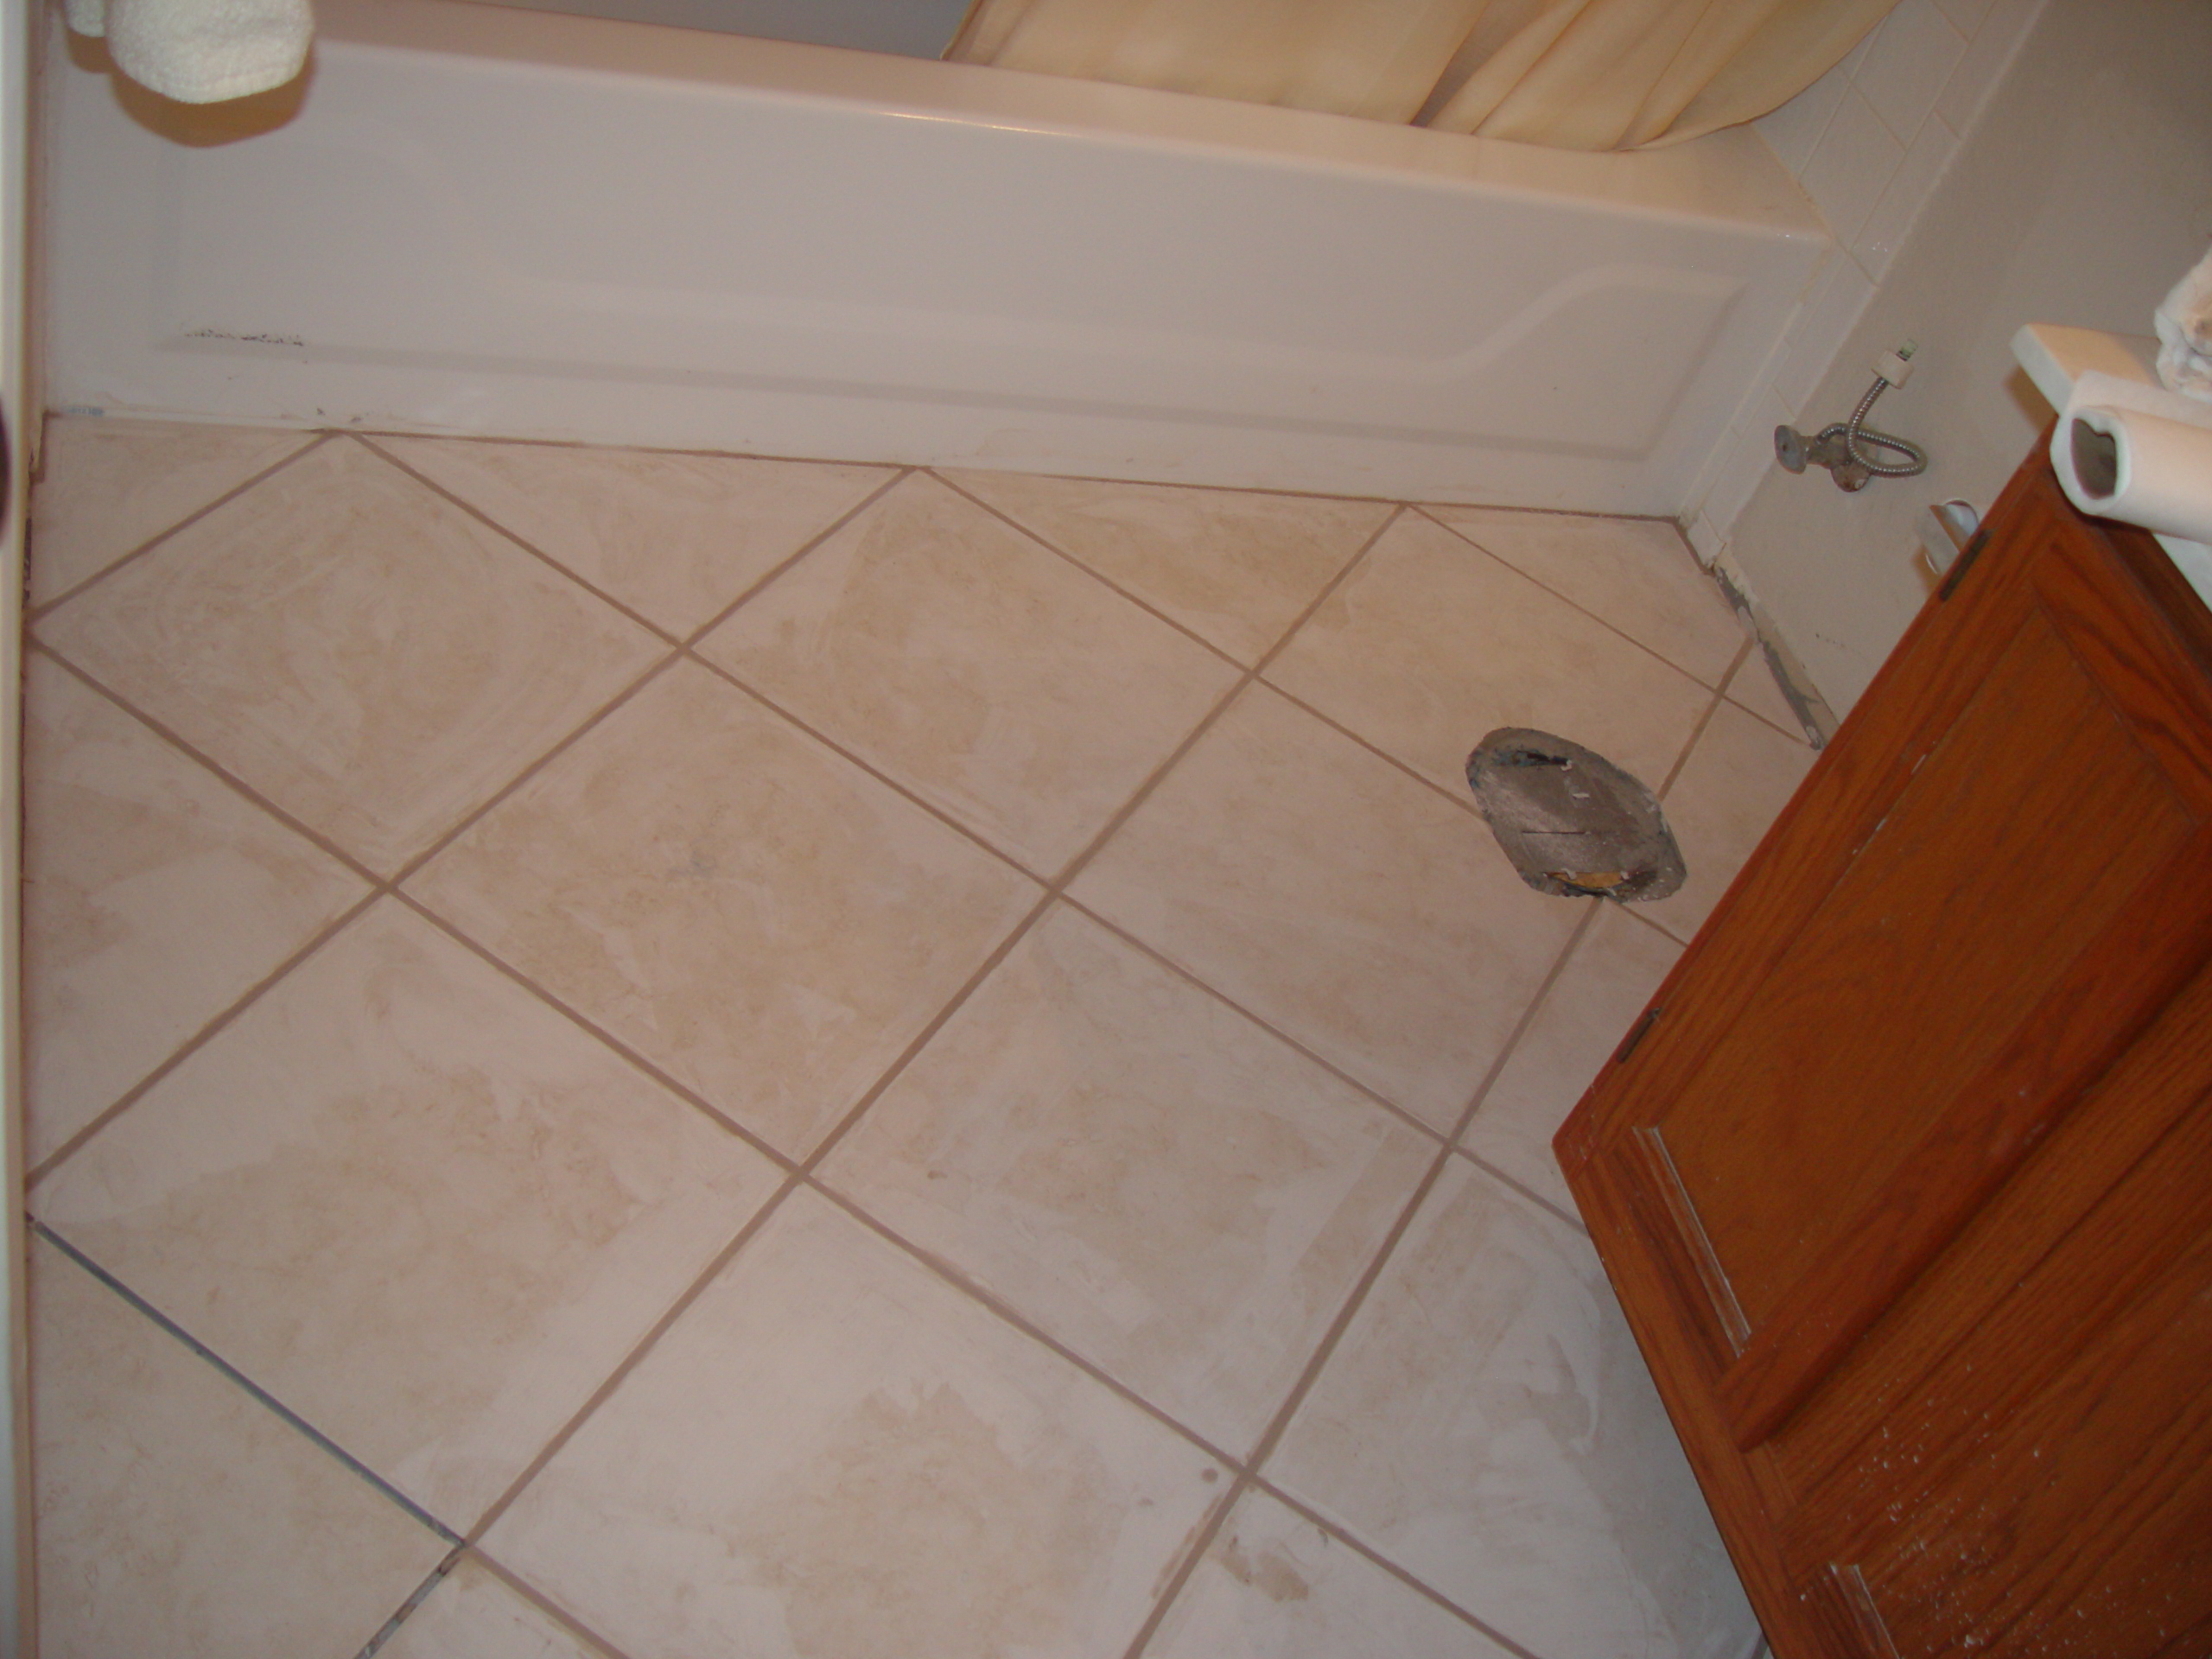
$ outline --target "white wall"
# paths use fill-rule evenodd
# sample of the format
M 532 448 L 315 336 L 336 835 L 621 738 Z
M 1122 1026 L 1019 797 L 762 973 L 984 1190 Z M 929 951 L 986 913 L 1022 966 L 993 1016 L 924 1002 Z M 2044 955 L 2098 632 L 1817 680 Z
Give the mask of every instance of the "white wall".
M 1916 230 L 1885 262 L 1864 310 L 1827 372 L 1804 381 L 1811 394 L 1790 407 L 1808 425 L 1845 416 L 1870 379 L 1866 365 L 1879 351 L 1909 337 L 1921 346 L 1910 385 L 1884 395 L 1876 423 L 1925 443 L 1934 460 L 1928 475 L 1842 493 L 1821 471 L 1795 477 L 1767 465 L 1729 535 L 1726 562 L 1769 611 L 1827 700 L 1840 710 L 1855 700 L 1923 601 L 1928 583 L 1916 559 L 1916 518 L 1927 505 L 1955 496 L 1987 505 L 2053 414 L 2012 362 L 2008 341 L 2021 323 L 2042 321 L 2149 334 L 2152 307 L 2212 237 L 2212 7 L 2199 0 L 2051 0 L 1931 198 Z
M 1838 244 L 1809 283 L 1785 338 L 1742 402 L 1691 491 L 1684 525 L 1700 556 L 1710 562 L 1719 554 L 1738 515 L 1773 465 L 1772 429 L 1779 423 L 1823 425 L 1848 413 L 1814 404 L 1813 393 L 1888 273 L 1903 244 L 2005 73 L 2045 0 L 1904 0 L 1851 54 L 1800 96 L 1756 124 L 1758 131 L 1825 216 Z

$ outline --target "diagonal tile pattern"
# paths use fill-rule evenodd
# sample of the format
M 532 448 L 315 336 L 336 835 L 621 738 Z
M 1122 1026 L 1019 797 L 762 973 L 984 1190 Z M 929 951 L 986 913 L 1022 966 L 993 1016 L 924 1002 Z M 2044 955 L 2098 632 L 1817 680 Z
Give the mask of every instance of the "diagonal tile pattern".
M 1153 1587 L 1213 1500 L 1221 1471 L 1189 1442 L 993 1316 L 818 1197 L 796 1195 L 486 1535 L 485 1546 L 632 1652 L 965 1655 L 1115 1652 L 1141 1622 Z
M 1579 918 L 1573 907 L 1527 889 L 1499 855 L 1481 820 L 1262 685 L 1245 692 L 1073 884 L 1071 893 L 1435 1129 L 1452 1129 Z
M 1589 1245 L 1579 1233 L 1455 1155 L 1292 1425 L 1269 1472 L 1283 1487 L 1530 1650 L 1586 1659 L 1735 1659 L 1751 1623 L 1682 1454 Z
M 1486 733 L 1502 727 L 1529 727 L 1557 734 L 1604 754 L 1656 789 L 1672 767 L 1712 697 L 1713 690 L 1433 521 L 1411 514 L 1396 521 L 1266 672 L 1268 680 L 1456 796 L 1464 793 L 1465 757 Z
M 191 525 L 41 620 L 39 637 L 229 772 L 381 874 L 422 850 L 647 667 L 661 650 L 652 636 L 357 442 L 334 440 Z
M 706 638 L 702 653 L 1043 875 L 1057 873 L 1099 830 L 1237 678 L 1235 668 L 930 477 L 905 481 Z
M 1032 932 L 824 1165 L 824 1179 L 920 1247 L 941 1255 L 1208 1439 L 1239 1452 L 1252 1446 L 1427 1168 L 1433 1145 L 1274 1036 L 1065 906 Z
M 983 501 L 1247 665 L 1255 664 L 1392 513 L 1388 504 L 1167 486 L 1147 486 L 1006 474 L 958 472 L 945 475 L 956 486 Z
M 385 899 L 261 1000 L 34 1191 L 33 1209 L 44 1221 L 419 1503 L 460 1527 L 472 1523 L 777 1187 L 779 1173 L 766 1160 L 393 899 Z
M 843 1659 L 1501 1658 L 1745 1654 L 1756 1633 L 1582 1235 L 1560 1217 L 1548 1133 L 1812 759 L 1734 664 L 1734 622 L 1666 532 L 1615 521 L 961 473 L 954 484 L 879 467 L 88 422 L 59 423 L 31 552 L 48 586 L 29 683 L 31 1130 L 41 1146 L 33 1357 L 46 1652 L 138 1653 L 639 1659 L 711 1651 Z M 1565 731 L 1670 787 L 1694 885 L 1641 917 L 1539 897 L 1513 878 L 1467 801 L 1457 767 L 1484 730 L 1512 721 Z
M 37 1436 L 33 1529 L 41 1592 L 40 1653 L 47 1659 L 101 1659 L 162 1653 L 282 1659 L 352 1659 L 448 1552 L 433 1533 L 42 1239 L 31 1243 L 29 1324 L 35 1364 L 31 1408 Z
M 735 457 L 595 450 L 544 444 L 464 443 L 415 438 L 385 439 L 376 445 L 654 624 L 682 637 L 694 632 L 894 475 L 891 469 Z
M 1708 686 L 1719 687 L 1745 642 L 1744 628 L 1716 586 L 1700 569 L 1684 538 L 1673 524 L 1646 520 L 1618 520 L 1567 514 L 1446 506 L 1427 508 L 1428 514 L 1484 550 L 1596 616 Z
M 27 1161 L 35 1166 L 370 890 L 366 883 L 48 658 L 33 658 L 25 682 L 25 885 Z
M 810 1151 L 1014 926 L 1038 896 L 1033 883 L 705 669 L 687 662 L 655 682 L 464 835 L 408 884 L 431 907 L 747 1128 L 795 1157 Z
M 311 433 L 239 427 L 66 418 L 48 423 L 41 460 L 43 475 L 32 494 L 32 535 L 38 550 L 29 563 L 29 596 L 33 605 L 47 605 L 315 441 Z

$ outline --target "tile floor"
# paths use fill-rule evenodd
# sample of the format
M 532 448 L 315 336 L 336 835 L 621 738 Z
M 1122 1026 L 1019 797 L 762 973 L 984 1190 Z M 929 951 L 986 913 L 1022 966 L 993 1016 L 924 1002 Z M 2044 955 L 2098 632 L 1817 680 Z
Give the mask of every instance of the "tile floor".
M 1548 1136 L 1812 759 L 1730 614 L 1666 525 L 950 471 L 70 420 L 53 425 L 35 511 L 28 709 L 29 1039 L 38 1555 L 45 1656 L 746 1656 L 1060 1659 L 1740 1659 L 1758 1636 L 1548 1153 Z M 1463 755 L 1501 724 L 1557 728 L 1661 784 L 1694 874 L 1680 896 L 1637 911 L 1538 897 L 1514 880 L 1465 797 Z

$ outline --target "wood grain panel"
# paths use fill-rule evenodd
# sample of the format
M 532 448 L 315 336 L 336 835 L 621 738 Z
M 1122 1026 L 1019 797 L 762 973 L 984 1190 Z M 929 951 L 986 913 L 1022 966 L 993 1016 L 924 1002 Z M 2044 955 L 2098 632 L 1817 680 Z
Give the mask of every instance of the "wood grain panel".
M 2029 617 L 1974 699 L 1731 1027 L 1699 1076 L 1685 1083 L 1660 1120 L 1681 1181 L 1754 1331 L 1844 1238 L 1844 1235 L 2004 1046 L 2081 950 L 2189 836 L 2191 817 L 2047 620 Z M 2084 811 L 2084 784 L 2092 779 L 2095 810 Z
M 2212 1653 L 2212 618 L 2149 537 L 2079 518 L 2033 455 L 1989 515 L 1984 556 L 1914 626 L 1655 999 L 1667 1013 L 1601 1074 L 1557 1140 L 1563 1168 L 1779 1659 L 1997 1652 L 2202 1659 Z
M 1946 1457 L 1963 1456 L 1989 1421 L 2006 1420 L 2056 1373 L 2092 1332 L 2137 1297 L 2171 1253 L 2172 1242 L 2212 1225 L 2212 969 L 2202 972 L 1924 1276 L 1904 1294 L 1797 1419 L 1771 1441 L 1773 1465 L 1797 1508 L 1783 1539 L 1794 1571 L 1867 1552 L 1897 1491 L 1900 1459 L 1940 1480 Z M 1983 1380 L 1970 1392 L 1934 1375 L 1948 1363 Z M 2067 1272 L 2044 1271 L 2063 1248 Z

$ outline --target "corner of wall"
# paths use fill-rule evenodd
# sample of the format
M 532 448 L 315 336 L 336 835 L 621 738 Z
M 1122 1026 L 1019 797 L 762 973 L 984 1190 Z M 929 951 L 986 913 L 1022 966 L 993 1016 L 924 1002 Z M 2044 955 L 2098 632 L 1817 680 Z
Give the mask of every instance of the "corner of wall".
M 1791 318 L 1692 486 L 1682 526 L 1701 560 L 1711 567 L 1726 552 L 1736 522 L 1773 464 L 1772 431 L 1777 424 L 1826 424 L 1810 408 L 1814 393 L 1887 276 L 1897 254 L 2014 58 L 2045 0 L 1904 0 L 1853 51 L 1798 97 L 1755 124 L 1755 129 L 1826 218 L 1834 240 L 1808 280 Z

